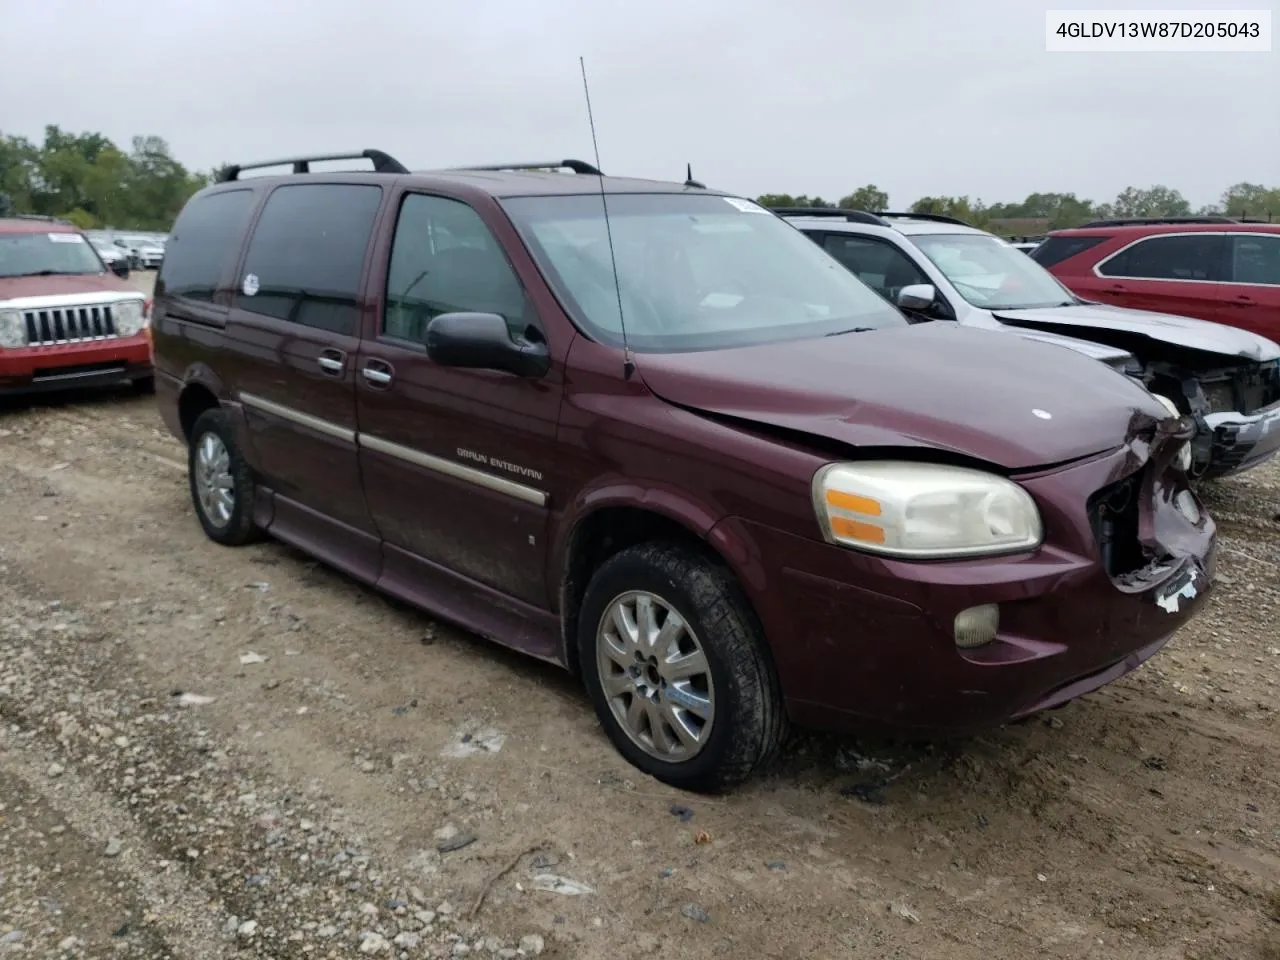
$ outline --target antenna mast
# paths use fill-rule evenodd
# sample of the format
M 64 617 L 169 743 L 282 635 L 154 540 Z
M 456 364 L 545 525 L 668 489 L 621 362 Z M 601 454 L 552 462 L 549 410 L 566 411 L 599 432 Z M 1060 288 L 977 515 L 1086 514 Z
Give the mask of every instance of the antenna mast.
M 627 337 L 618 269 L 612 236 L 607 204 L 606 192 L 602 172 L 598 176 L 602 205 L 619 312 L 619 319 L 624 350 L 624 376 L 628 378 L 634 373 L 635 367 L 634 361 Z M 584 58 L 580 56 L 580 66 L 597 171 L 602 171 L 598 144 L 591 105 Z

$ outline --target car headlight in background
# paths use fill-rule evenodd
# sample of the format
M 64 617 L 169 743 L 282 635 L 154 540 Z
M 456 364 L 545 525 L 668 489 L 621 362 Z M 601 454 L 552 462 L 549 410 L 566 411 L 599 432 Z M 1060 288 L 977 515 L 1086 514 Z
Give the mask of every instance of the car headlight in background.
M 118 302 L 112 306 L 117 334 L 122 337 L 132 336 L 141 332 L 146 324 L 146 318 L 143 299 L 131 299 Z
M 1180 447 L 1175 460 L 1176 467 L 1184 472 L 1189 472 L 1192 465 L 1192 454 L 1191 445 L 1189 441 Z M 1184 416 L 1172 399 L 1164 395 L 1152 393 L 1152 396 L 1164 406 L 1166 407 L 1174 418 L 1180 419 Z
M 872 461 L 860 463 L 832 463 L 818 470 L 812 483 L 817 516 L 825 538 L 832 543 L 874 553 L 910 559 L 932 559 L 1002 554 L 1036 548 L 1044 538 L 1041 518 L 1033 499 L 1022 487 L 1002 477 L 974 469 L 905 461 Z
M 21 312 L 10 310 L 0 310 L 0 348 L 16 348 L 26 346 L 27 342 L 25 323 Z

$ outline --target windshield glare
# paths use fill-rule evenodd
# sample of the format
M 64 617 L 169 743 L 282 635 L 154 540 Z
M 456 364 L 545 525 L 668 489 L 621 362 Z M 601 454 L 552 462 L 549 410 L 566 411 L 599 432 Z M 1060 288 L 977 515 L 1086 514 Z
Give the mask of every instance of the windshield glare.
M 901 315 L 798 230 L 750 201 L 716 196 L 668 194 L 615 194 L 608 197 L 609 224 L 619 283 L 616 287 L 600 195 L 508 198 L 503 204 L 569 312 L 591 336 L 620 347 L 619 287 L 628 345 L 637 350 L 659 352 L 717 349 L 833 334 L 854 329 L 906 325 Z
M 993 310 L 1058 306 L 1073 303 L 1072 295 L 1042 266 L 1019 250 L 993 236 L 978 234 L 931 234 L 911 236 L 912 240 L 948 279 L 960 295 L 973 306 Z
M 103 265 L 91 246 L 79 233 L 17 233 L 13 234 L 0 234 L 0 277 L 13 277 L 26 275 L 55 274 L 82 275 L 103 273 Z

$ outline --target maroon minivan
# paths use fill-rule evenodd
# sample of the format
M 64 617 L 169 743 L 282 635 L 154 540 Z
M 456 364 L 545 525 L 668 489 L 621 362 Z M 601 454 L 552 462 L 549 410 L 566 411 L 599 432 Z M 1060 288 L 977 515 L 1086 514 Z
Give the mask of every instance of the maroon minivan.
M 189 445 L 192 500 L 209 538 L 233 546 L 265 532 L 393 595 L 496 641 L 581 673 L 610 739 L 639 768 L 674 785 L 707 791 L 747 778 L 779 750 L 788 721 L 831 729 L 931 736 L 964 733 L 1056 706 L 1113 680 L 1154 654 L 1204 602 L 1212 579 L 1216 528 L 1174 462 L 1193 429 L 1125 376 L 1063 347 L 947 324 L 912 324 L 791 225 L 750 201 L 693 185 L 605 177 L 582 161 L 412 173 L 381 151 L 365 151 L 374 173 L 310 173 L 311 158 L 289 160 L 291 175 L 242 178 L 236 166 L 190 200 L 175 225 L 157 285 L 153 320 L 159 405 L 169 428 Z

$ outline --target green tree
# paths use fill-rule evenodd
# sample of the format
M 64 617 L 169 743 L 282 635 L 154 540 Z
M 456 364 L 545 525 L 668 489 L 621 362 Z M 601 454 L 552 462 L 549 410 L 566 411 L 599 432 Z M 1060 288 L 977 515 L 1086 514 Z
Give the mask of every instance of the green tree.
M 1274 187 L 1269 188 L 1260 184 L 1242 182 L 1229 187 L 1224 193 L 1215 212 L 1238 218 L 1265 219 L 1273 220 L 1280 217 L 1280 188 Z
M 757 198 L 756 202 L 765 207 L 798 207 L 831 208 L 835 205 L 818 197 L 810 197 L 806 195 L 795 196 L 787 194 L 764 194 Z
M 914 202 L 910 208 L 910 212 L 947 216 L 955 218 L 978 227 L 984 227 L 989 221 L 990 217 L 987 209 L 980 200 L 970 201 L 968 196 L 954 197 L 934 197 L 926 196 Z
M 874 184 L 867 184 L 857 189 L 850 194 L 842 198 L 838 203 L 839 208 L 863 210 L 869 212 L 886 211 L 889 207 L 889 195 Z
M 1129 187 L 1122 191 L 1110 208 L 1111 215 L 1118 218 L 1147 217 L 1179 217 L 1192 215 L 1190 205 L 1179 191 L 1162 185 L 1158 185 L 1145 189 Z

